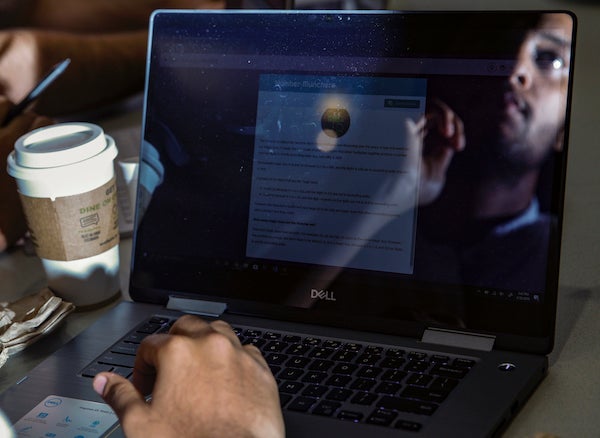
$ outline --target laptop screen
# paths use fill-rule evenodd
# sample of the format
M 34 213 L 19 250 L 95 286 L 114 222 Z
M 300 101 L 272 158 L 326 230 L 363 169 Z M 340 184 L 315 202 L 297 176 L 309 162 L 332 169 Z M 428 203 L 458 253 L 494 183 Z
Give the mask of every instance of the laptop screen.
M 135 299 L 164 303 L 170 294 L 228 302 L 229 310 L 403 334 L 430 326 L 456 328 L 496 334 L 508 345 L 526 340 L 526 348 L 546 350 L 552 336 L 558 281 L 558 262 L 563 196 L 573 23 L 571 15 L 560 13 L 495 13 L 236 12 L 160 11 L 152 17 L 131 291 Z

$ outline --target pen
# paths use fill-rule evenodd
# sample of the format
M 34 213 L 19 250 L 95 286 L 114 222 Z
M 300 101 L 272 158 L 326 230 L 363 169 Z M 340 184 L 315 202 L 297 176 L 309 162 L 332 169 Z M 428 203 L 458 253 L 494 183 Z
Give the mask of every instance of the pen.
M 54 65 L 47 75 L 29 92 L 26 97 L 9 110 L 9 111 L 1 126 L 6 126 L 12 120 L 26 110 L 40 94 L 48 88 L 66 69 L 70 63 L 70 59 L 68 58 Z

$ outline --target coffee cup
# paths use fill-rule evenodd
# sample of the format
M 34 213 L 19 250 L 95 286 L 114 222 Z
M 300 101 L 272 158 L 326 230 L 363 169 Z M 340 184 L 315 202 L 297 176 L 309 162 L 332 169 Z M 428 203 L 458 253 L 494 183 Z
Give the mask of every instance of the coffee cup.
M 32 241 L 46 273 L 49 287 L 55 294 L 79 307 L 98 306 L 115 299 L 120 294 L 119 271 L 119 241 L 117 191 L 113 162 L 117 155 L 115 141 L 98 126 L 90 123 L 63 123 L 37 129 L 19 138 L 8 158 L 8 172 L 16 181 Z

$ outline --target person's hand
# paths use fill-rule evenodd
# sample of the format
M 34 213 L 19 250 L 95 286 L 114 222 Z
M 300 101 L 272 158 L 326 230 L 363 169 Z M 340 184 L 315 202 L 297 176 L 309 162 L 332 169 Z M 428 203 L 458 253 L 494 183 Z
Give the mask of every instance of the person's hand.
M 431 103 L 432 110 L 417 123 L 412 123 L 409 128 L 414 139 L 421 138 L 421 149 L 417 148 L 422 157 L 419 197 L 419 205 L 426 205 L 432 202 L 439 196 L 445 185 L 447 170 L 455 153 L 461 151 L 465 148 L 465 138 L 463 121 L 448 105 L 440 101 L 436 100 Z
M 398 175 L 384 179 L 373 197 L 374 201 L 383 205 L 394 206 L 398 214 L 402 213 L 415 206 L 414 193 L 418 190 L 417 205 L 426 205 L 434 201 L 439 196 L 445 185 L 447 170 L 455 153 L 465 149 L 465 139 L 463 122 L 451 108 L 442 102 L 436 100 L 428 104 L 429 111 L 426 115 L 416 122 L 409 118 L 404 120 L 406 136 L 404 140 L 406 155 Z M 374 230 L 379 229 L 391 218 L 379 218 L 380 224 L 368 224 Z
M 14 119 L 6 127 L 0 127 L 0 253 L 14 243 L 26 233 L 26 223 L 14 179 L 7 174 L 6 167 L 7 157 L 13 149 L 15 141 L 22 135 L 31 130 L 52 123 L 49 118 L 37 116 L 33 113 L 27 112 Z M 0 125 L 10 109 L 14 105 L 5 97 L 0 95 Z
M 0 31 L 0 93 L 5 95 L 14 102 L 20 101 L 57 62 L 70 58 L 71 62 L 68 69 L 36 101 L 35 110 L 41 113 L 53 116 L 77 113 L 84 110 L 96 110 L 105 105 L 111 105 L 135 94 L 143 89 L 145 57 L 148 35 L 145 29 L 135 31 L 100 34 L 80 34 L 44 29 L 7 29 Z
M 11 30 L 0 30 L 0 93 L 13 102 L 20 101 L 33 87 L 41 77 L 44 72 L 38 49 L 39 44 L 35 35 L 35 33 L 21 30 Z
M 149 336 L 141 343 L 136 357 L 133 378 L 133 383 L 115 374 L 103 372 L 98 374 L 93 381 L 94 388 L 116 413 L 126 436 L 130 438 L 155 436 L 166 437 L 241 437 L 280 438 L 284 436 L 284 427 L 276 382 L 259 350 L 253 345 L 242 345 L 229 325 L 222 321 L 208 323 L 194 316 L 187 315 L 180 318 L 167 334 Z M 146 404 L 144 395 L 152 393 L 152 401 Z

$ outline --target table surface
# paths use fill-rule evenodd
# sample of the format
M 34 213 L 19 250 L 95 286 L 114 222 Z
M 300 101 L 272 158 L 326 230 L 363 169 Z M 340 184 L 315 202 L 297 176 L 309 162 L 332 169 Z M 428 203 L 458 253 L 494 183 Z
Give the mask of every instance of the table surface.
M 561 260 L 556 342 L 550 357 L 550 372 L 505 433 L 505 437 L 533 437 L 541 431 L 564 437 L 600 437 L 600 374 L 598 370 L 600 363 L 600 261 L 600 173 L 597 168 L 600 158 L 597 130 L 600 129 L 600 110 L 596 107 L 600 101 L 600 58 L 597 53 L 597 43 L 600 39 L 600 8 L 589 2 L 577 2 L 572 7 L 579 16 L 579 31 L 569 151 L 568 177 Z M 72 313 L 55 332 L 12 358 L 0 370 L 0 392 L 11 385 L 50 354 L 76 335 L 115 303 L 93 311 Z M 10 301 L 38 290 L 44 286 L 45 280 L 39 259 L 25 254 L 22 249 L 0 254 L 0 301 Z M 131 240 L 126 238 L 119 244 L 122 264 L 121 277 L 122 290 L 127 294 Z M 559 8 L 570 4 L 564 1 L 534 1 L 518 0 L 517 8 Z M 440 7 L 442 0 L 407 1 L 403 2 L 405 9 L 420 7 Z M 453 8 L 478 8 L 474 0 L 457 1 Z M 104 126 L 108 133 L 122 122 L 108 120 Z M 125 122 L 139 123 L 139 113 Z M 514 6 L 510 0 L 502 8 Z

